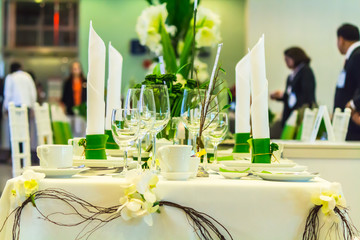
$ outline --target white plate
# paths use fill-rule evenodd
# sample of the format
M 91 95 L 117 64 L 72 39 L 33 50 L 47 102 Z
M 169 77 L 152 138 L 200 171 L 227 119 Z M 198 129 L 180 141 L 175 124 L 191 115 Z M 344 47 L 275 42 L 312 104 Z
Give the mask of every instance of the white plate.
M 315 175 L 305 172 L 301 172 L 303 173 L 280 173 L 282 174 L 276 173 L 253 173 L 256 175 L 260 177 L 265 180 L 278 181 L 308 181 L 319 175 Z
M 84 165 L 87 167 L 123 167 L 124 165 L 124 163 L 123 158 L 117 157 L 110 157 L 110 156 L 106 159 L 78 159 L 74 158 L 73 161 L 73 165 L 76 166 Z M 136 162 L 131 159 L 128 159 L 128 165 L 129 169 L 136 167 Z
M 168 180 L 174 180 L 183 181 L 188 179 L 195 173 L 191 172 L 161 172 L 161 175 Z
M 65 178 L 70 177 L 85 170 L 87 170 L 90 168 L 75 168 L 77 167 L 71 168 L 62 169 L 56 168 L 43 168 L 39 166 L 33 166 L 28 168 L 31 169 L 36 172 L 44 173 L 48 178 Z
M 226 167 L 222 164 L 218 164 L 212 163 L 210 164 L 211 163 L 207 164 L 207 168 L 217 172 L 219 172 L 219 168 L 222 167 Z
M 241 173 L 229 172 L 221 172 L 220 170 L 219 174 L 220 174 L 224 177 L 228 179 L 241 179 L 239 178 L 247 176 L 250 174 L 246 172 L 245 173 Z
M 253 168 L 251 167 L 266 168 L 283 168 L 293 167 L 297 164 L 296 163 L 288 160 L 284 160 L 279 163 L 278 162 L 274 163 L 268 163 L 270 164 L 262 163 L 252 163 L 246 160 L 235 160 L 233 161 L 221 161 L 221 165 L 222 164 L 229 167 L 248 167 Z

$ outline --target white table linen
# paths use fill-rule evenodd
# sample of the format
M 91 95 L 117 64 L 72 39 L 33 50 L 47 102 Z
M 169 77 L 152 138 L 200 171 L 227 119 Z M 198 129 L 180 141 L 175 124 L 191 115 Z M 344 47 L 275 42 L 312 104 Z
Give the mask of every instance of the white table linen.
M 158 198 L 190 207 L 208 214 L 216 219 L 230 231 L 234 239 L 245 239 L 249 240 L 270 239 L 284 240 L 295 239 L 301 239 L 304 228 L 305 221 L 310 209 L 313 205 L 310 200 L 312 194 L 333 187 L 331 183 L 318 178 L 313 182 L 275 182 L 259 180 L 228 180 L 218 176 L 211 176 L 211 178 L 199 178 L 186 181 L 168 181 L 161 179 L 157 186 L 156 191 Z M 183 212 L 170 207 L 161 207 L 161 214 L 153 213 L 154 224 L 151 228 L 139 219 L 124 222 L 120 217 L 97 231 L 88 239 L 197 239 Z M 60 188 L 70 192 L 96 205 L 107 206 L 117 205 L 122 194 L 120 184 L 125 180 L 111 177 L 75 177 L 68 179 L 43 179 L 40 184 L 40 189 L 53 188 Z M 29 203 L 23 211 L 21 226 L 21 240 L 53 240 L 74 239 L 80 231 L 84 225 L 77 227 L 60 227 L 40 219 L 36 209 Z M 0 224 L 6 217 L 16 206 L 11 194 L 15 182 L 13 178 L 7 182 L 0 201 Z M 64 204 L 53 200 L 38 200 L 37 205 L 45 213 L 61 212 L 65 211 Z M 11 239 L 13 217 L 11 217 L 4 230 L 0 234 L 0 239 Z M 73 215 L 70 219 L 74 219 Z

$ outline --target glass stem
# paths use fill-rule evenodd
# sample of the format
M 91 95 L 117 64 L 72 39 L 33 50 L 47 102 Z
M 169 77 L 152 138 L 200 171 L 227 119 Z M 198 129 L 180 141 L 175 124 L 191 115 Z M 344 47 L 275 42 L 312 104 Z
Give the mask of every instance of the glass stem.
M 141 154 L 142 150 L 141 147 L 142 139 L 139 138 L 138 143 L 138 157 L 137 166 L 138 170 L 141 170 L 142 162 Z
M 124 151 L 124 162 L 123 173 L 126 173 L 128 170 L 128 164 L 127 159 L 128 151 L 126 148 Z
M 195 154 L 197 151 L 197 147 L 196 149 L 197 146 L 196 141 L 197 137 L 197 133 L 193 133 L 193 149 Z
M 156 170 L 156 133 L 153 133 L 153 153 L 151 167 L 151 169 L 154 173 Z
M 214 163 L 217 164 L 218 163 L 217 160 L 217 149 L 218 145 L 216 143 L 214 146 Z

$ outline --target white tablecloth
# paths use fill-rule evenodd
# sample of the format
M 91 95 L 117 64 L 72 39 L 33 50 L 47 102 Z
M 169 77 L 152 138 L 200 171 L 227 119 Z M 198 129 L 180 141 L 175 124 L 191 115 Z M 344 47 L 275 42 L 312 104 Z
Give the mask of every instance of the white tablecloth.
M 259 180 L 227 180 L 219 176 L 211 176 L 211 178 L 199 178 L 186 181 L 168 181 L 161 179 L 157 186 L 156 191 L 159 198 L 193 208 L 208 214 L 216 219 L 227 228 L 235 239 L 258 240 L 273 239 L 280 240 L 301 239 L 305 221 L 310 209 L 313 205 L 310 200 L 312 194 L 330 188 L 332 184 L 319 178 L 311 182 L 275 182 Z M 126 222 L 121 219 L 117 219 L 95 232 L 89 239 L 186 239 L 197 239 L 183 212 L 169 207 L 161 207 L 161 214 L 154 213 L 154 224 L 151 228 L 141 220 L 133 220 Z M 53 188 L 60 188 L 68 191 L 94 204 L 108 207 L 119 204 L 119 199 L 123 191 L 119 185 L 124 180 L 110 177 L 74 177 L 69 179 L 43 179 L 40 184 L 40 189 Z M 21 223 L 21 240 L 69 240 L 75 238 L 84 225 L 70 228 L 56 226 L 39 218 L 39 214 L 29 203 L 23 212 Z M 11 194 L 14 183 L 13 179 L 8 181 L 0 201 L 0 223 L 2 224 L 6 216 L 10 213 L 14 206 Z M 53 200 L 39 200 L 36 205 L 46 213 L 59 212 L 65 211 L 63 204 Z M 11 239 L 13 217 L 0 234 L 0 239 Z

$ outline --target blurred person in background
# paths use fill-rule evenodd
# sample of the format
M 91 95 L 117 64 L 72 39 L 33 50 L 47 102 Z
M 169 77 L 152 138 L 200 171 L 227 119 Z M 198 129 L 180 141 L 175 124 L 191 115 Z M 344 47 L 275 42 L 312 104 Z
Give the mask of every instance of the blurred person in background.
M 81 66 L 79 62 L 74 62 L 71 64 L 70 71 L 70 75 L 66 80 L 64 84 L 63 90 L 62 101 L 66 110 L 67 115 L 74 115 L 73 109 L 71 109 L 75 106 L 78 106 L 85 102 L 86 102 L 86 79 L 83 74 Z
M 286 83 L 285 91 L 278 90 L 273 92 L 270 96 L 272 100 L 275 100 L 284 102 L 283 114 L 282 115 L 281 126 L 284 127 L 286 121 L 292 112 L 292 111 L 301 107 L 306 104 L 310 106 L 316 102 L 315 92 L 316 84 L 314 73 L 309 65 L 311 59 L 307 55 L 304 50 L 298 47 L 291 47 L 284 51 L 285 62 L 288 68 L 292 70 L 292 73 L 288 77 Z
M 7 110 L 10 102 L 14 102 L 15 106 L 20 106 L 24 104 L 29 108 L 33 108 L 35 103 L 37 99 L 37 95 L 35 83 L 30 74 L 22 70 L 21 64 L 17 62 L 13 62 L 10 67 L 10 74 L 7 75 L 5 79 L 4 92 L 4 108 Z
M 356 114 L 352 118 L 349 123 L 347 135 L 346 140 L 360 140 L 360 126 L 356 124 L 357 120 L 356 116 L 359 114 L 355 112 L 360 110 L 360 62 L 360 37 L 359 30 L 356 26 L 349 24 L 344 24 L 338 28 L 337 33 L 337 46 L 340 53 L 345 56 L 345 63 L 343 69 L 340 74 L 338 80 L 336 88 L 334 103 L 334 109 L 339 108 L 343 111 L 345 107 L 349 107 L 352 109 L 353 115 Z

